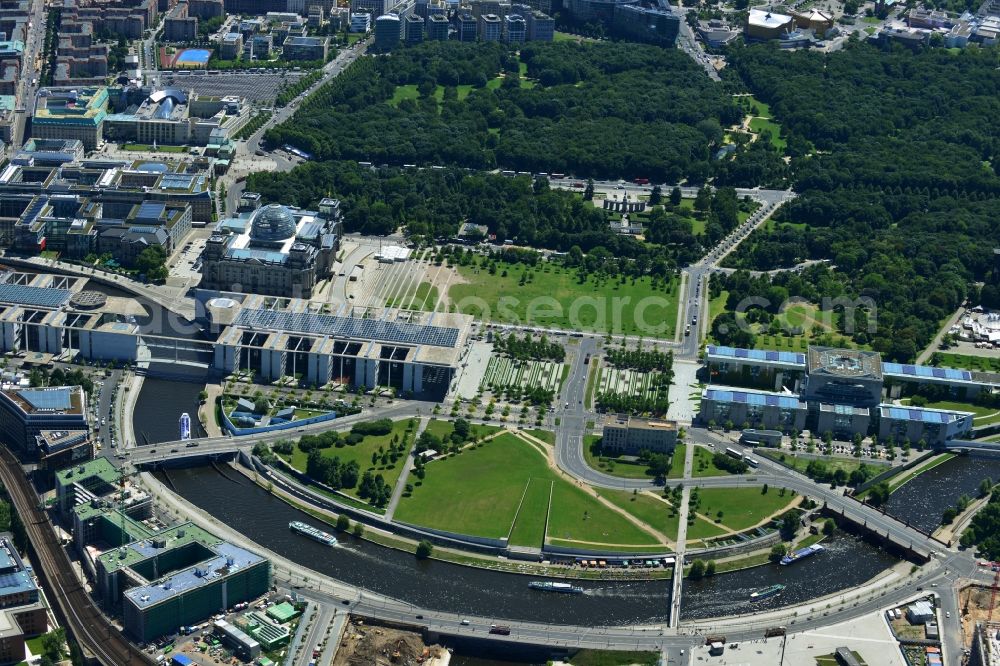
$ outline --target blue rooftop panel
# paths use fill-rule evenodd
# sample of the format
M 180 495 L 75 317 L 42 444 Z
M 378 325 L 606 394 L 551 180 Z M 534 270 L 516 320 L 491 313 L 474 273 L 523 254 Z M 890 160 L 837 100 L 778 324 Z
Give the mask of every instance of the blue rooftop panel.
M 14 284 L 0 284 L 0 302 L 23 305 L 51 308 L 57 308 L 67 301 L 70 295 L 70 289 L 60 289 Z
M 786 364 L 805 365 L 805 355 L 801 353 L 769 350 L 759 350 L 739 348 L 724 346 L 708 345 L 708 352 L 709 356 L 725 357 Z
M 882 362 L 883 374 L 923 378 L 931 378 L 952 381 L 972 381 L 972 374 L 970 371 L 950 368 L 942 368 L 890 362 Z
M 20 396 L 38 410 L 65 411 L 71 408 L 71 390 L 68 386 L 59 388 L 37 389 L 26 389 L 19 391 Z
M 763 406 L 769 406 L 787 409 L 800 407 L 802 404 L 796 396 L 774 393 L 733 390 L 726 389 L 708 388 L 706 392 L 706 398 L 719 402 L 725 402 Z

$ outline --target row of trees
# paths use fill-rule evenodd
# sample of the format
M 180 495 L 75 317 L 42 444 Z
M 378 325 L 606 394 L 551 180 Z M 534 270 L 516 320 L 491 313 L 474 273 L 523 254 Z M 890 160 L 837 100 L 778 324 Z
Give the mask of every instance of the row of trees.
M 673 355 L 671 351 L 661 352 L 657 350 L 629 349 L 609 349 L 606 353 L 606 359 L 609 364 L 618 368 L 629 368 L 645 373 L 656 371 L 668 375 L 668 380 L 672 377 L 673 373 L 672 369 Z
M 559 343 L 549 341 L 545 334 L 536 339 L 531 334 L 525 333 L 523 337 L 518 337 L 514 332 L 505 337 L 501 333 L 494 337 L 494 348 L 499 352 L 519 360 L 534 360 L 543 361 L 548 360 L 561 363 L 565 358 L 565 348 Z

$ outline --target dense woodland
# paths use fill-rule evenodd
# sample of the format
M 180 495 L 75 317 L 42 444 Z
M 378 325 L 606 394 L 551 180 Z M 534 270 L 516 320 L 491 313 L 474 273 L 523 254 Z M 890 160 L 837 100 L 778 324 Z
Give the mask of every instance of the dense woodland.
M 308 100 L 292 119 L 267 133 L 269 144 L 291 143 L 323 160 L 348 159 L 390 164 L 453 165 L 481 169 L 500 168 L 532 172 L 559 172 L 594 178 L 646 177 L 659 182 L 675 182 L 686 176 L 700 182 L 710 175 L 711 149 L 722 140 L 722 128 L 738 121 L 740 110 L 723 88 L 712 83 L 689 57 L 677 50 L 625 43 L 532 43 L 522 46 L 519 57 L 502 45 L 429 42 L 382 58 L 363 58 Z M 417 85 L 420 97 L 390 104 L 397 85 Z M 524 62 L 533 87 L 523 87 L 518 68 Z M 486 86 L 503 72 L 505 77 L 498 88 Z M 459 86 L 472 88 L 460 101 Z
M 932 339 L 940 324 L 970 293 L 970 284 L 981 279 L 992 285 L 992 247 L 1000 245 L 996 214 L 1000 184 L 995 168 L 1000 128 L 986 120 L 1000 114 L 1000 74 L 996 49 L 971 49 L 954 54 L 942 49 L 885 51 L 857 43 L 838 53 L 783 52 L 767 47 L 737 49 L 730 62 L 756 97 L 769 104 L 773 115 L 779 119 L 789 145 L 812 145 L 814 153 L 791 158 L 791 177 L 800 197 L 779 210 L 774 227 L 757 232 L 728 260 L 731 266 L 759 270 L 789 267 L 806 260 L 825 260 L 829 263 L 794 274 L 754 279 L 743 273 L 713 283 L 728 290 L 730 307 L 749 296 L 765 296 L 774 312 L 782 295 L 801 296 L 819 304 L 823 298 L 872 298 L 876 308 L 860 310 L 853 334 L 855 342 L 869 345 L 896 359 L 910 359 Z M 867 318 L 876 317 L 872 331 Z
M 596 255 L 605 268 L 633 273 L 676 268 L 692 261 L 736 223 L 736 196 L 725 188 L 701 208 L 708 216 L 705 233 L 695 236 L 689 220 L 667 207 L 650 212 L 645 243 L 610 232 L 607 215 L 573 193 L 550 191 L 544 182 L 473 173 L 455 167 L 562 172 L 579 176 L 644 177 L 667 182 L 712 180 L 714 185 L 792 187 L 801 194 L 727 260 L 732 267 L 764 271 L 810 260 L 824 262 L 802 271 L 755 278 L 744 272 L 712 280 L 714 293 L 727 289 L 731 308 L 750 296 L 768 298 L 764 320 L 778 310 L 778 297 L 872 299 L 876 305 L 835 320 L 843 333 L 896 359 L 910 359 L 929 342 L 941 321 L 967 297 L 980 298 L 974 282 L 984 281 L 983 297 L 1000 306 L 1000 275 L 992 275 L 992 248 L 1000 245 L 996 222 L 1000 185 L 996 169 L 1000 127 L 989 120 L 1000 116 L 1000 61 L 997 49 L 911 51 L 851 42 L 836 53 L 789 52 L 765 45 L 732 48 L 724 85 L 714 84 L 681 52 L 631 44 L 530 44 L 516 57 L 500 45 L 448 43 L 406 48 L 382 59 L 365 58 L 309 100 L 294 118 L 268 134 L 271 143 L 291 142 L 319 158 L 289 174 L 252 176 L 248 186 L 270 199 L 307 206 L 332 193 L 343 200 L 348 230 L 382 234 L 403 225 L 411 236 L 450 237 L 463 220 L 486 225 L 492 234 L 524 245 L 570 252 L 567 262 L 582 262 L 579 252 Z M 738 121 L 747 98 L 729 96 L 744 91 L 769 105 L 785 146 L 779 149 L 766 140 L 740 144 L 733 159 L 711 160 L 726 127 Z M 441 170 L 363 169 L 344 160 L 448 165 Z M 420 97 L 389 104 L 397 85 L 416 85 Z M 753 344 L 752 336 L 730 325 L 731 342 Z M 534 87 L 523 87 L 517 68 L 523 62 Z M 506 76 L 499 86 L 487 85 L 500 71 Z

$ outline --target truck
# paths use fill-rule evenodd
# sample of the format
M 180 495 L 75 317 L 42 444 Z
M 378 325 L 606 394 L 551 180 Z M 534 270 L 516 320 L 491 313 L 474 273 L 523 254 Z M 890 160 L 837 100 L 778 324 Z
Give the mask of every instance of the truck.
M 633 182 L 638 185 L 648 185 L 650 181 L 646 178 L 638 177 L 639 178 L 635 178 Z
M 714 643 L 725 643 L 727 638 L 723 635 L 708 635 L 705 639 L 705 645 L 710 646 Z
M 786 633 L 786 628 L 782 626 L 767 628 L 764 633 L 764 637 L 767 638 L 780 636 L 784 636 Z
M 511 631 L 511 627 L 504 625 L 491 625 L 489 632 L 490 634 L 505 635 L 510 635 Z

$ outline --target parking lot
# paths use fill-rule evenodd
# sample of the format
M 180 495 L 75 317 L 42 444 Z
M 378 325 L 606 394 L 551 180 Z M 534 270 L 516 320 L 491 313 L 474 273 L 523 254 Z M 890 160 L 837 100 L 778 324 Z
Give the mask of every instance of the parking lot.
M 282 89 L 293 84 L 302 76 L 309 72 L 298 72 L 285 70 L 271 71 L 264 70 L 252 71 L 218 72 L 197 70 L 190 72 L 163 72 L 158 75 L 159 85 L 163 87 L 178 87 L 186 90 L 192 89 L 199 94 L 210 95 L 236 95 L 245 97 L 252 102 L 271 103 Z

